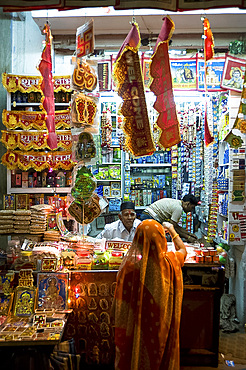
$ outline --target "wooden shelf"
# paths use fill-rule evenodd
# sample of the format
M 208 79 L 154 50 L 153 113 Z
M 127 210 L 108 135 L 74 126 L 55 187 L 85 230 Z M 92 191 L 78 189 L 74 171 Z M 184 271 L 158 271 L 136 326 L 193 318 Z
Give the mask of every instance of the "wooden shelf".
M 26 194 L 30 193 L 35 194 L 43 194 L 41 193 L 52 194 L 58 193 L 60 194 L 69 193 L 71 192 L 71 188 L 69 187 L 41 187 L 37 188 L 10 188 L 9 190 L 9 194 Z
M 130 167 L 171 167 L 171 164 L 169 163 L 146 163 L 142 164 L 144 163 L 140 164 L 138 163 L 134 164 L 132 163 L 131 162 Z

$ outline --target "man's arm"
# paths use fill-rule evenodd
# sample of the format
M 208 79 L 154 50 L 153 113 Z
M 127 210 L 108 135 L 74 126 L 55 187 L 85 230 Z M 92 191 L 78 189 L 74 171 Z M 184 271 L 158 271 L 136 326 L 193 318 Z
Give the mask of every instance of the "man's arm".
M 171 223 L 172 223 L 176 231 L 180 236 L 180 237 L 185 239 L 188 243 L 193 243 L 197 241 L 197 239 L 196 235 L 189 232 L 185 229 L 178 225 L 175 221 L 171 220 L 168 221 Z

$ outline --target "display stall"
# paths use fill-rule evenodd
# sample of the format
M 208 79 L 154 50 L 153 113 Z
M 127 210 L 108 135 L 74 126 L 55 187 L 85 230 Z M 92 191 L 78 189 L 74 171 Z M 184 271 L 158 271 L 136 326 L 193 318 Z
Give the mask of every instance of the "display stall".
M 181 364 L 188 366 L 218 366 L 220 298 L 224 292 L 225 265 L 228 271 L 230 242 L 235 245 L 245 238 L 244 222 L 245 214 L 238 209 L 245 201 L 245 143 L 242 137 L 245 121 L 239 116 L 234 127 L 228 126 L 228 101 L 232 94 L 225 90 L 229 80 L 223 66 L 229 67 L 225 55 L 219 55 L 213 60 L 208 61 L 199 53 L 169 58 L 168 45 L 174 26 L 168 17 L 163 24 L 169 28 L 151 56 L 139 54 L 140 32 L 135 21 L 117 56 L 113 55 L 106 61 L 91 57 L 94 49 L 93 20 L 76 30 L 76 59 L 71 76 L 51 76 L 51 66 L 42 65 L 46 57 L 50 61 L 50 29 L 46 24 L 46 43 L 39 68 L 41 76 L 27 76 L 3 73 L 2 79 L 8 98 L 2 118 L 5 127 L 0 140 L 7 150 L 2 157 L 2 164 L 8 168 L 7 189 L 0 214 L 0 234 L 8 236 L 8 249 L 0 254 L 1 279 L 0 292 L 0 352 L 15 351 L 14 361 L 20 361 L 24 347 L 38 361 L 41 353 L 43 369 L 47 367 L 55 346 L 62 340 L 74 340 L 78 356 L 85 366 L 114 366 L 114 321 L 111 310 L 116 284 L 116 274 L 132 242 L 96 239 L 106 224 L 117 220 L 122 201 L 133 201 L 138 218 L 145 207 L 162 198 L 182 199 L 185 194 L 191 193 L 202 200 L 195 214 L 183 213 L 178 225 L 197 235 L 197 245 L 187 245 L 188 254 L 183 269 L 184 290 L 180 334 L 181 352 Z M 232 131 L 235 127 L 242 132 L 238 136 Z M 112 69 L 114 80 L 109 79 Z M 244 111 L 243 105 L 238 114 Z
M 100 365 L 113 366 L 114 358 L 114 319 L 111 313 L 111 309 L 116 285 L 116 274 L 124 255 L 132 243 L 126 242 L 107 241 L 104 246 L 92 241 L 88 242 L 25 242 L 21 254 L 9 255 L 10 270 L 1 272 L 1 302 L 0 351 L 15 349 L 13 361 L 17 361 L 22 354 L 24 347 L 36 361 L 41 352 L 43 359 L 42 366 L 47 366 L 48 360 L 56 344 L 63 340 L 74 340 L 77 354 L 84 365 Z M 215 249 L 198 248 L 187 244 L 188 255 L 183 269 L 184 293 L 181 326 L 181 363 L 185 365 L 200 365 L 205 363 L 209 366 L 217 366 L 218 357 L 219 322 L 220 300 L 224 285 L 224 268 L 220 265 Z M 172 250 L 173 244 L 169 243 L 168 248 Z M 202 314 L 203 320 L 199 320 Z

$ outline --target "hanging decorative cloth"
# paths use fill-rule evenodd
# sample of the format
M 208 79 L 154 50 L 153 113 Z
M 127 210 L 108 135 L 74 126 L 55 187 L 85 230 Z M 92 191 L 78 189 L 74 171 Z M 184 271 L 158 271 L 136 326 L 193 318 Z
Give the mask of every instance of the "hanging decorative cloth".
M 140 44 L 140 36 L 137 23 L 132 22 L 132 27 L 121 47 L 116 58 L 113 72 L 117 87 L 118 94 L 123 100 L 121 108 L 121 113 L 124 117 L 124 121 L 122 125 L 122 129 L 126 137 L 125 147 L 136 157 L 140 156 L 151 155 L 156 150 L 153 142 L 148 115 L 145 97 L 143 79 L 138 52 Z
M 47 142 L 50 148 L 53 149 L 57 148 L 57 138 L 55 130 L 55 114 L 54 91 L 54 86 L 52 76 L 52 71 L 51 48 L 51 43 L 52 37 L 49 25 L 46 24 L 43 31 L 46 35 L 46 44 L 43 50 L 42 54 L 42 58 L 38 68 L 43 78 L 41 84 L 41 89 L 44 95 L 42 99 L 42 103 L 44 108 L 47 113 L 46 120 L 46 125 L 49 133 L 48 137 Z
M 14 150 L 8 150 L 4 154 L 1 159 L 3 165 L 4 165 L 9 169 L 16 169 L 18 168 L 25 171 L 29 170 L 31 168 L 37 171 L 41 171 L 47 168 L 60 169 L 62 168 L 66 170 L 73 168 L 75 163 L 72 160 L 72 151 L 61 151 L 46 153 L 48 152 L 41 152 L 33 151 L 23 152 L 18 150 L 12 151 Z
M 212 32 L 210 27 L 210 23 L 206 17 L 203 21 L 204 33 L 204 68 L 205 72 L 204 79 L 205 92 L 207 95 L 207 69 L 206 62 L 214 57 L 214 40 Z M 207 100 L 205 103 L 204 130 L 206 132 L 204 133 L 205 139 L 205 145 L 207 146 L 212 143 L 213 143 L 214 139 L 210 132 L 208 124 L 207 113 Z
M 159 113 L 157 120 L 157 126 L 160 128 L 159 145 L 164 148 L 169 148 L 179 143 L 181 139 L 180 134 L 179 124 L 177 116 L 172 87 L 172 82 L 169 57 L 168 52 L 168 43 L 172 36 L 175 27 L 173 22 L 169 17 L 165 17 L 163 24 L 154 49 L 154 53 L 151 58 L 150 70 L 150 74 L 153 80 L 150 86 L 150 90 L 157 96 L 154 107 Z
M 18 148 L 25 151 L 32 149 L 38 150 L 45 149 L 50 149 L 47 143 L 46 136 L 47 138 L 47 131 L 40 131 L 36 132 L 32 131 L 16 131 L 2 130 L 1 142 L 5 145 L 7 149 L 11 149 L 13 150 Z M 59 131 L 57 135 L 57 144 L 58 148 L 61 148 L 65 150 L 71 149 L 72 145 L 72 138 L 70 129 L 65 131 Z
M 2 113 L 2 122 L 8 129 L 13 130 L 20 128 L 24 130 L 29 130 L 33 129 L 40 130 L 46 130 L 46 120 L 45 122 L 46 115 L 45 111 L 39 112 L 41 111 L 8 111 L 4 109 Z M 56 129 L 61 129 L 61 128 L 65 129 L 70 128 L 70 110 L 55 111 L 55 125 Z

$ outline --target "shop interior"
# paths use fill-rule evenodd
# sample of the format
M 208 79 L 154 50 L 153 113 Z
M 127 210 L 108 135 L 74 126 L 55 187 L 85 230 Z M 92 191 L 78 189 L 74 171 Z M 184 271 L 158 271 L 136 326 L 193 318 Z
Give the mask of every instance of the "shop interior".
M 73 368 L 98 369 L 113 369 L 114 353 L 113 324 L 110 320 L 110 310 L 115 288 L 116 275 L 123 258 L 132 244 L 128 241 L 96 239 L 107 223 L 117 221 L 121 203 L 125 201 L 133 201 L 138 219 L 147 206 L 162 198 L 181 199 L 190 192 L 201 201 L 193 213 L 182 215 L 179 225 L 197 236 L 197 244 L 187 245 L 188 255 L 183 269 L 184 295 L 180 334 L 181 365 L 218 367 L 221 297 L 233 299 L 234 315 L 227 327 L 228 332 L 241 331 L 246 322 L 245 241 L 245 146 L 245 73 L 246 48 L 244 23 L 246 10 L 235 8 L 226 8 L 177 12 L 155 9 L 116 10 L 110 6 L 102 8 L 85 8 L 60 11 L 56 9 L 9 13 L 1 11 L 1 35 L 7 24 L 9 31 L 5 34 L 3 49 L 8 59 L 0 57 L 2 80 L 0 91 L 1 123 L 1 135 L 0 266 L 0 352 L 15 351 L 12 364 L 18 368 L 23 348 L 28 348 L 34 359 L 43 368 L 59 363 L 59 354 L 52 352 L 62 339 L 77 349 L 68 353 L 73 356 Z M 138 50 L 146 106 L 154 147 L 152 153 L 138 154 L 136 148 L 130 147 L 124 127 L 125 117 L 122 112 L 122 99 L 118 94 L 115 66 L 119 51 L 134 22 L 138 24 L 141 42 Z M 170 147 L 161 145 L 158 112 L 154 107 L 156 96 L 151 89 L 150 65 L 163 20 L 168 15 L 176 25 L 168 47 L 173 96 L 180 138 Z M 54 120 L 57 146 L 47 139 L 53 130 L 45 124 L 44 95 L 40 63 L 48 40 L 43 31 L 46 24 L 52 36 L 51 51 L 54 103 Z M 209 19 L 214 41 L 214 56 L 209 62 L 204 60 L 204 32 L 203 23 L 205 18 Z M 89 28 L 93 34 L 92 49 L 78 58 L 79 37 Z M 81 71 L 82 61 L 86 63 L 91 79 L 86 88 L 75 79 L 75 71 Z M 240 71 L 237 81 L 233 71 Z M 28 347 L 21 346 L 22 337 Z M 52 288 L 57 292 L 52 299 Z

